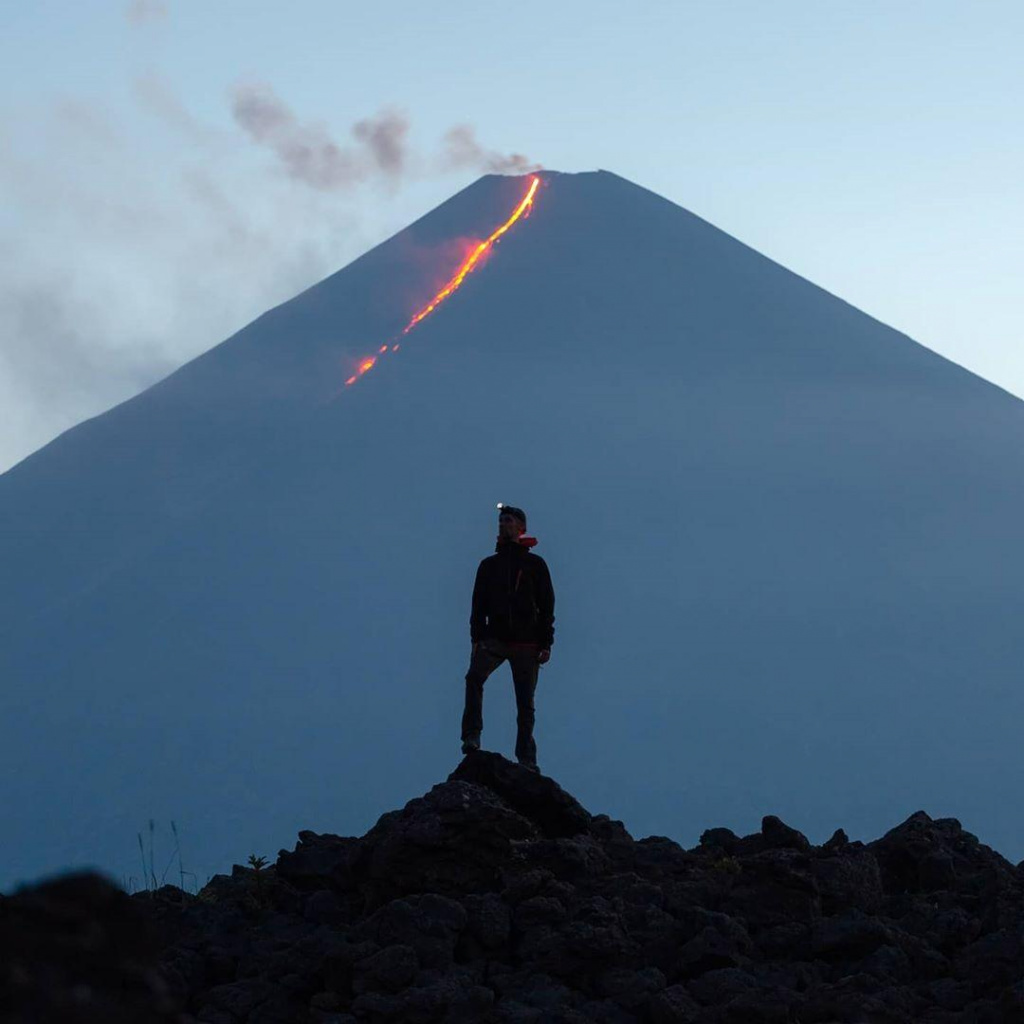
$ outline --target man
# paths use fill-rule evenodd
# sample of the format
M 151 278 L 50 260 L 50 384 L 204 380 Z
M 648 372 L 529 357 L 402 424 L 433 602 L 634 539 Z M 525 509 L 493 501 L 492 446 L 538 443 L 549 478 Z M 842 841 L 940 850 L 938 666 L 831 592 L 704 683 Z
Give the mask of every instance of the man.
M 478 569 L 473 592 L 470 625 L 472 649 L 470 665 L 466 677 L 465 709 L 462 721 L 462 750 L 464 754 L 479 749 L 482 724 L 483 683 L 506 660 L 510 662 L 517 704 L 517 736 L 515 753 L 518 762 L 533 771 L 538 771 L 533 733 L 535 717 L 534 698 L 540 666 L 549 660 L 554 631 L 554 594 L 548 568 L 544 560 L 528 550 L 537 543 L 536 538 L 525 536 L 527 519 L 523 509 L 499 504 L 498 535 L 495 554 L 482 560 Z

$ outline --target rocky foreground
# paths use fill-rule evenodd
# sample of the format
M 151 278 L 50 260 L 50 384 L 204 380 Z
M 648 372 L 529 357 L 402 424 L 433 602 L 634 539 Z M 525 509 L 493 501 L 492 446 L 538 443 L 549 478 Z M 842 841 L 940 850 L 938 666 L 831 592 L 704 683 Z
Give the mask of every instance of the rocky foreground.
M 950 820 L 918 812 L 876 842 L 849 842 L 841 829 L 820 847 L 774 817 L 765 817 L 760 833 L 740 838 L 725 828 L 710 829 L 689 852 L 663 836 L 634 840 L 619 821 L 589 813 L 551 779 L 530 773 L 494 754 L 480 752 L 467 757 L 445 783 L 387 815 L 361 839 L 303 832 L 293 852 L 282 851 L 275 865 L 215 876 L 196 897 L 171 886 L 130 897 L 96 874 L 65 876 L 0 900 L 0 1019 L 11 1024 L 74 1022 L 181 1024 L 355 1024 L 359 1022 L 598 1022 L 602 1024 L 816 1024 L 820 1022 L 1020 1024 L 1024 1021 L 1024 865 L 1014 866 Z

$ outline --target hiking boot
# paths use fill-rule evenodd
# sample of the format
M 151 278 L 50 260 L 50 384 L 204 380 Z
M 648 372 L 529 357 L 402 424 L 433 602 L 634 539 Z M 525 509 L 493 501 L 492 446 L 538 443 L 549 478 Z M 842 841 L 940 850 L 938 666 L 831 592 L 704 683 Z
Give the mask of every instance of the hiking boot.
M 462 753 L 465 755 L 480 749 L 480 743 L 478 739 L 466 739 L 462 741 Z
M 519 760 L 518 762 L 520 766 L 534 773 L 540 774 L 539 768 L 536 762 L 527 761 L 523 760 Z

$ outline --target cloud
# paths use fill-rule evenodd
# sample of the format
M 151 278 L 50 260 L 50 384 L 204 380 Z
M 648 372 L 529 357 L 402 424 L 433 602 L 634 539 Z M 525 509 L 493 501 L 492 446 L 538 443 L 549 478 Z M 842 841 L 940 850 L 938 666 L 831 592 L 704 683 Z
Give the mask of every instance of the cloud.
M 94 106 L 77 99 L 68 97 L 57 102 L 54 112 L 57 119 L 74 132 L 105 148 L 123 148 L 124 139 L 106 115 Z
M 207 144 L 214 141 L 216 134 L 213 130 L 199 122 L 188 110 L 165 80 L 154 73 L 148 73 L 135 79 L 133 83 L 133 90 L 135 97 L 142 107 L 181 135 L 196 143 Z
M 0 352 L 0 394 L 5 412 L 5 430 L 0 443 L 0 472 L 63 430 L 133 394 L 170 372 L 178 363 L 169 353 L 156 351 L 147 346 L 112 346 L 105 343 L 111 332 L 111 322 L 101 304 L 82 292 L 85 281 L 76 278 L 74 268 L 64 265 L 58 274 L 45 274 L 30 266 L 20 280 L 4 280 L 0 286 L 0 332 L 6 340 Z M 7 264 L 9 245 L 0 248 L 0 258 Z
M 288 179 L 267 182 L 235 134 L 220 135 L 192 117 L 171 92 L 150 89 L 137 97 L 164 124 L 197 139 L 210 138 L 217 145 L 176 147 L 177 157 L 152 161 L 153 150 L 139 151 L 124 123 L 79 100 L 58 102 L 47 117 L 3 125 L 0 134 L 0 192 L 10 198 L 0 236 L 0 318 L 0 399 L 5 428 L 0 435 L 0 472 L 72 425 L 132 396 L 187 360 L 212 347 L 257 315 L 318 281 L 378 239 L 364 237 L 360 215 L 333 196 L 303 187 Z
M 76 403 L 97 393 L 115 394 L 126 384 L 130 387 L 146 383 L 171 370 L 175 364 L 170 358 L 159 359 L 130 348 L 113 351 L 103 344 L 103 317 L 100 309 L 77 293 L 76 280 L 64 275 L 48 283 L 40 279 L 5 285 L 0 295 L 0 319 L 7 337 L 19 343 L 5 345 L 2 363 L 6 372 L 23 383 L 22 396 L 37 404 L 50 404 L 59 399 Z

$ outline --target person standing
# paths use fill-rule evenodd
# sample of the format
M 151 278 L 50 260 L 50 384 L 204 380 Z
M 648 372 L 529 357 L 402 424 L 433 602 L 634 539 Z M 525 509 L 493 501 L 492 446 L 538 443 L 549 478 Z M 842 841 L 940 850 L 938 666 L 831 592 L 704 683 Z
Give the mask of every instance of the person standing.
M 546 561 L 529 550 L 538 543 L 535 537 L 526 536 L 527 515 L 521 508 L 499 504 L 498 534 L 495 554 L 481 560 L 474 584 L 470 621 L 471 657 L 466 677 L 465 706 L 462 721 L 462 753 L 467 754 L 480 748 L 484 682 L 507 659 L 511 667 L 517 707 L 517 734 L 515 755 L 518 762 L 533 771 L 538 771 L 534 731 L 535 715 L 534 700 L 540 666 L 549 660 L 554 637 L 554 592 Z

